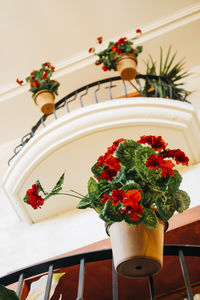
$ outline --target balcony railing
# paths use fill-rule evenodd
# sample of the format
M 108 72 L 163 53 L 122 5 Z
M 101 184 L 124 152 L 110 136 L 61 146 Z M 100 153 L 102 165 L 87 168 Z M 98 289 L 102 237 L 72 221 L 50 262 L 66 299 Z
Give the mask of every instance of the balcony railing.
M 48 121 L 56 120 L 59 116 L 59 114 L 68 113 L 75 109 L 81 108 L 85 106 L 98 103 L 104 101 L 106 99 L 110 100 L 122 97 L 134 97 L 134 96 L 167 98 L 190 103 L 186 98 L 188 93 L 184 90 L 182 88 L 178 88 L 174 86 L 165 78 L 161 76 L 146 75 L 138 74 L 135 79 L 134 84 L 131 82 L 122 81 L 121 77 L 114 77 L 105 79 L 91 83 L 80 88 L 72 92 L 64 97 L 55 104 L 55 109 L 53 113 L 49 115 L 43 115 L 35 125 L 31 128 L 30 132 L 21 138 L 21 143 L 15 147 L 14 151 L 14 155 L 9 159 L 8 164 L 9 166 L 12 159 L 16 156 L 35 134 L 40 128 L 45 127 L 48 123 Z M 130 86 L 132 90 L 130 91 Z
M 98 251 L 78 254 L 73 256 L 64 257 L 39 264 L 25 268 L 0 278 L 0 284 L 6 286 L 18 281 L 18 285 L 16 293 L 20 297 L 24 281 L 33 276 L 43 275 L 44 273 L 48 273 L 44 297 L 44 300 L 49 300 L 53 272 L 59 269 L 79 265 L 79 278 L 77 284 L 77 296 L 76 300 L 84 300 L 84 284 L 86 283 L 87 277 L 85 274 L 90 263 L 93 262 L 112 260 L 112 253 L 111 249 L 107 249 Z M 200 246 L 188 245 L 164 245 L 164 256 L 175 256 L 179 258 L 182 274 L 186 289 L 185 295 L 190 300 L 194 299 L 191 285 L 185 261 L 185 256 L 196 257 L 200 257 Z M 120 299 L 119 294 L 118 277 L 112 263 L 112 299 L 116 300 Z M 154 276 L 148 277 L 149 287 L 149 296 L 151 300 L 156 300 L 156 292 L 154 284 Z M 131 289 L 137 289 L 138 283 L 137 279 L 129 279 L 131 282 Z M 95 296 L 95 291 L 98 287 L 89 286 L 94 290 L 93 295 L 93 299 L 98 299 Z M 178 269 L 177 264 L 174 265 L 173 273 L 176 273 Z M 137 300 L 142 299 L 138 294 L 137 298 L 129 298 Z M 71 300 L 76 298 L 67 298 L 64 296 L 63 300 L 69 299 Z M 98 276 L 98 269 L 96 269 L 95 276 Z M 98 279 L 99 288 L 102 282 Z M 195 267 L 199 270 L 198 263 Z M 148 278 L 143 278 L 139 280 L 145 280 Z M 123 291 L 121 291 L 120 295 L 123 295 Z

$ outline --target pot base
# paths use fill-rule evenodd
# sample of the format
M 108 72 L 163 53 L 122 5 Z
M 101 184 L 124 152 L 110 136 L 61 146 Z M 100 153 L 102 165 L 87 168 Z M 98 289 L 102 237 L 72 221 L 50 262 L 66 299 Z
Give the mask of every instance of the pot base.
M 53 111 L 55 107 L 55 105 L 54 101 L 55 97 L 52 91 L 44 89 L 39 91 L 35 94 L 34 99 L 35 103 L 39 106 L 40 109 L 43 114 L 51 114 Z
M 160 263 L 156 260 L 152 258 L 142 257 L 133 257 L 119 264 L 116 269 L 118 273 L 122 275 L 123 276 L 133 278 L 138 278 L 150 276 L 157 273 L 161 270 L 162 267 Z

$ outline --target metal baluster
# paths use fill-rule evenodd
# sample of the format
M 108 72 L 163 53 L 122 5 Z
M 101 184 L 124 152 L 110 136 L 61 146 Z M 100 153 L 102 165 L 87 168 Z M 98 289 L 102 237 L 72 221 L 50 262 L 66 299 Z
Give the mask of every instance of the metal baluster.
M 68 103 L 69 102 L 65 101 L 65 106 L 67 110 L 67 112 L 71 112 L 69 110 Z
M 85 93 L 81 95 L 80 96 L 80 101 L 81 107 L 84 107 L 82 100 L 82 97 L 88 94 L 88 87 L 87 85 Z
M 44 128 L 45 126 L 45 125 L 43 117 L 42 116 L 41 122 L 43 126 Z
M 180 263 L 185 284 L 188 298 L 188 300 L 194 300 L 194 299 L 191 286 L 190 283 L 190 282 L 187 269 L 185 262 L 184 256 L 183 254 L 183 250 L 179 250 L 179 255 Z
M 16 293 L 19 298 L 20 296 L 22 287 L 24 278 L 23 272 L 21 275 L 20 273 L 18 284 Z
M 150 297 L 151 300 L 156 300 L 155 296 L 155 292 L 153 278 L 152 276 L 149 276 L 149 283 Z
M 79 277 L 78 288 L 78 294 L 76 300 L 83 300 L 84 283 L 84 279 L 85 267 L 85 261 L 83 257 L 80 261 Z
M 98 103 L 98 100 L 97 93 L 100 89 L 100 82 L 98 82 L 98 87 L 94 92 L 96 103 Z
M 53 110 L 54 118 L 57 119 L 56 110 L 56 109 Z
M 49 300 L 51 286 L 52 282 L 53 272 L 53 265 L 50 265 L 49 268 L 47 280 L 46 287 L 45 291 L 44 300 Z
M 125 97 L 127 97 L 127 89 L 125 81 L 123 79 L 123 83 L 125 92 Z
M 118 286 L 117 277 L 117 273 L 115 269 L 113 259 L 112 261 L 112 278 L 113 294 L 113 300 L 118 300 Z

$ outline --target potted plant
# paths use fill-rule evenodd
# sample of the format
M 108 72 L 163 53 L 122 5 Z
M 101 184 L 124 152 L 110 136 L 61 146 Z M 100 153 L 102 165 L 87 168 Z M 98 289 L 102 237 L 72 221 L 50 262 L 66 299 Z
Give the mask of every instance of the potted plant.
M 30 87 L 29 91 L 32 92 L 32 96 L 36 104 L 40 107 L 41 111 L 45 114 L 49 114 L 53 112 L 55 105 L 54 101 L 55 99 L 55 95 L 59 95 L 57 91 L 59 86 L 59 82 L 52 79 L 51 80 L 52 75 L 55 70 L 55 67 L 49 62 L 47 62 L 42 64 L 41 68 L 38 70 L 33 70 L 31 73 L 25 80 L 28 83 L 30 83 Z M 17 78 L 16 82 L 20 85 L 23 85 L 24 81 Z
M 175 168 L 176 164 L 188 165 L 189 159 L 180 149 L 170 150 L 161 136 L 142 136 L 138 141 L 122 139 L 115 141 L 105 154 L 99 157 L 91 169 L 94 175 L 88 182 L 88 194 L 84 196 L 72 190 L 71 193 L 61 193 L 79 198 L 81 198 L 77 208 L 82 209 L 91 208 L 95 210 L 103 221 L 107 224 L 107 228 L 110 235 L 115 266 L 118 272 L 124 276 L 133 277 L 139 277 L 148 276 L 158 272 L 161 269 L 163 261 L 163 241 L 164 231 L 167 222 L 176 211 L 180 213 L 189 207 L 190 199 L 186 192 L 179 189 L 182 178 L 180 174 Z M 38 180 L 26 193 L 24 201 L 35 209 L 41 207 L 48 198 L 60 193 L 64 179 L 64 173 L 50 193 L 46 193 Z
M 151 79 L 145 80 L 143 87 L 138 78 L 136 81 L 142 88 L 142 92 L 132 83 L 133 87 L 138 91 L 134 94 L 137 96 L 150 97 L 154 96 L 156 90 L 157 97 L 174 99 L 179 100 L 185 98 L 186 92 L 182 87 L 184 84 L 181 80 L 190 75 L 188 72 L 184 70 L 184 58 L 175 63 L 176 56 L 176 52 L 171 54 L 172 46 L 169 46 L 165 59 L 163 59 L 163 50 L 160 46 L 160 53 L 159 64 L 154 60 L 150 54 L 148 60 L 144 62 L 146 66 L 146 70 L 145 75 L 153 76 L 157 76 L 157 79 Z M 189 92 L 186 93 L 189 94 Z
M 138 39 L 138 36 L 137 36 L 129 40 L 125 37 L 121 38 L 116 42 L 110 41 L 108 47 L 102 51 L 95 53 L 95 48 L 93 47 L 89 48 L 89 53 L 93 53 L 98 56 L 98 60 L 94 63 L 97 65 L 102 65 L 102 69 L 105 71 L 110 70 L 119 71 L 120 75 L 123 80 L 131 80 L 135 78 L 136 74 L 137 58 L 138 54 L 142 52 L 142 46 L 133 47 L 134 43 L 134 40 Z M 102 37 L 98 37 L 97 40 L 100 45 L 102 42 Z M 139 36 L 141 34 L 141 30 L 137 28 L 136 32 Z

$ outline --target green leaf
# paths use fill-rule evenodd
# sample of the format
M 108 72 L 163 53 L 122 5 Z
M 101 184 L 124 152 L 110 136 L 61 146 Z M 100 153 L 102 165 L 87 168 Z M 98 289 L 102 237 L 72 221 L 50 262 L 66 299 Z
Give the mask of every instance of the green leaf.
M 152 170 L 147 167 L 146 166 L 145 164 L 150 154 L 155 154 L 155 151 L 152 149 L 148 147 L 141 147 L 139 150 L 138 148 L 135 154 L 135 169 L 141 178 L 146 182 L 148 182 L 152 184 L 156 184 L 157 180 L 157 177 L 160 177 L 160 169 L 156 170 Z
M 79 203 L 76 207 L 76 208 L 80 209 L 84 209 L 90 207 L 91 207 L 91 202 L 88 196 L 85 196 Z
M 19 299 L 15 292 L 14 291 L 7 288 L 2 285 L 0 285 L 0 300 L 19 300 Z
M 106 165 L 102 164 L 98 166 L 95 166 L 99 163 L 97 162 L 96 162 L 91 169 L 92 172 L 96 177 L 100 179 L 100 177 L 104 168 L 106 167 L 104 166 Z
M 190 198 L 186 192 L 181 190 L 178 190 L 173 196 L 173 197 L 177 204 L 177 212 L 181 213 L 188 208 L 189 208 L 190 202 Z
M 134 166 L 135 155 L 136 149 L 141 148 L 142 146 L 136 142 L 132 140 L 128 140 L 121 142 L 118 147 L 116 153 L 117 158 L 119 158 L 121 163 L 122 164 L 126 167 L 130 169 L 131 168 Z
M 54 195 L 57 195 L 62 189 L 62 185 L 64 181 L 64 177 L 65 173 L 63 173 L 59 179 L 56 184 L 53 188 L 51 192 L 47 194 L 47 196 L 43 199 L 46 200 L 50 197 Z
M 116 209 L 118 208 L 112 205 L 112 201 L 111 200 L 107 200 L 105 204 L 102 212 L 102 216 L 106 219 L 107 219 L 109 223 L 115 222 L 119 222 L 123 220 L 122 214 Z
M 99 191 L 98 184 L 94 178 L 92 177 L 91 176 L 88 182 L 88 190 L 89 198 L 91 198 L 93 200 L 97 199 L 98 197 L 99 199 Z
M 182 176 L 180 174 L 177 170 L 174 170 L 174 175 L 169 177 L 169 179 L 167 183 L 167 190 L 169 194 L 174 193 L 178 190 L 182 180 Z
M 149 208 L 143 208 L 143 221 L 146 227 L 150 229 L 154 229 L 158 227 L 158 220 L 156 214 L 154 210 Z
M 169 197 L 165 199 L 161 198 L 156 199 L 155 203 L 158 210 L 158 212 L 162 220 L 166 222 L 171 218 L 177 208 L 176 200 L 175 202 L 173 198 L 174 197 Z

